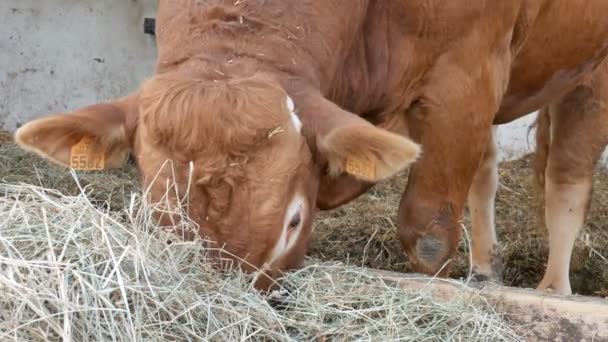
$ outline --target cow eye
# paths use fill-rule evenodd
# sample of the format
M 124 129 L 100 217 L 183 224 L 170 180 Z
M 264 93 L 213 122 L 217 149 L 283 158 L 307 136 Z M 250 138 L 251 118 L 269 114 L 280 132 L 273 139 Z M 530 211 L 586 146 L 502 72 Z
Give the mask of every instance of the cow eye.
M 292 218 L 289 224 L 289 229 L 294 229 L 298 227 L 300 225 L 301 221 L 301 216 L 299 212 L 292 217 Z

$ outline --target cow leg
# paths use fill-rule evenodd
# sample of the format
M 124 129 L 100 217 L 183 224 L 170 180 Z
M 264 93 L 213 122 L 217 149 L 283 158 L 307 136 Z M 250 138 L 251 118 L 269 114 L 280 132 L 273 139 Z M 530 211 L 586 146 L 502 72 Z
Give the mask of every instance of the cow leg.
M 492 127 L 492 134 L 487 149 L 484 154 L 483 160 L 476 172 L 470 189 L 469 190 L 467 201 L 471 219 L 472 242 L 472 246 L 471 250 L 473 271 L 476 279 L 482 281 L 488 280 L 499 283 L 502 279 L 502 264 L 498 249 L 495 228 L 495 198 L 498 187 L 498 164 L 496 138 L 496 134 L 497 126 Z
M 438 134 L 423 143 L 423 156 L 411 169 L 407 186 L 401 200 L 399 210 L 399 226 L 398 235 L 415 271 L 431 275 L 448 276 L 451 269 L 451 260 L 455 255 L 461 237 L 463 209 L 469 189 L 488 142 L 492 122 L 488 121 L 486 126 L 471 128 L 465 124 L 443 125 L 438 123 L 432 127 L 446 133 Z
M 548 176 L 545 189 L 546 195 L 546 221 L 549 232 L 549 257 L 545 274 L 538 288 L 543 289 L 551 288 L 563 294 L 571 294 L 571 290 L 569 278 L 569 271 L 571 255 L 576 236 L 583 223 L 591 189 L 591 179 L 581 179 L 570 182 L 572 184 L 563 184 Z
M 550 138 L 546 167 L 544 171 L 545 203 L 545 220 L 549 234 L 549 257 L 544 277 L 539 285 L 539 289 L 553 289 L 562 294 L 571 294 L 569 270 L 573 246 L 577 235 L 584 222 L 591 196 L 593 176 L 596 165 L 608 141 L 608 116 L 607 105 L 608 87 L 604 87 L 604 79 L 608 74 L 603 67 L 603 73 L 596 74 L 595 79 L 588 84 L 579 86 L 560 101 L 550 107 L 548 112 L 550 125 L 550 134 L 544 134 Z M 539 130 L 544 128 L 539 126 Z
M 411 136 L 422 145 L 422 155 L 410 170 L 409 180 L 400 203 L 398 236 L 415 271 L 442 276 L 448 276 L 451 268 L 451 259 L 455 256 L 461 235 L 463 210 L 467 195 L 487 147 L 491 133 L 493 116 L 496 111 L 506 85 L 506 80 L 488 70 L 469 72 L 460 79 L 439 80 L 434 84 L 432 96 L 444 96 L 440 99 L 421 100 L 406 112 Z M 453 75 L 456 71 L 447 66 L 438 69 L 441 75 Z M 468 75 L 484 76 L 474 80 Z M 500 65 L 509 65 L 504 62 Z

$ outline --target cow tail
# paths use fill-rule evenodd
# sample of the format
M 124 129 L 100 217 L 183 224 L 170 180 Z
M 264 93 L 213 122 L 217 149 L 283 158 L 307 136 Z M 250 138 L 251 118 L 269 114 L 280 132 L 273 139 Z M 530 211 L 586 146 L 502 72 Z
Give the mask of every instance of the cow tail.
M 536 128 L 536 149 L 532 157 L 533 176 L 536 187 L 536 203 L 532 206 L 536 208 L 537 221 L 539 227 L 544 225 L 545 212 L 544 208 L 545 196 L 545 178 L 551 142 L 550 121 L 549 108 L 547 106 L 538 112 L 538 115 L 536 120 L 530 129 Z
M 549 152 L 551 140 L 550 133 L 550 122 L 549 109 L 546 107 L 539 111 L 536 121 L 531 128 L 536 127 L 536 150 L 533 156 L 533 168 L 535 181 L 540 191 L 543 191 L 545 186 L 545 173 L 547 166 Z

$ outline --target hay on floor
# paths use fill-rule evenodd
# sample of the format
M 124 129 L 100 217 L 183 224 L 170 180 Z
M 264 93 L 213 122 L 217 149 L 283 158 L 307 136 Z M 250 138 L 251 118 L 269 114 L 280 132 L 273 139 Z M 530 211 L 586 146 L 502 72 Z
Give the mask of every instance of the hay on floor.
M 33 341 L 61 340 L 86 341 L 165 341 L 207 340 L 214 341 L 257 340 L 295 341 L 300 340 L 365 340 L 382 341 L 395 340 L 436 341 L 455 340 L 478 341 L 521 341 L 514 329 L 481 298 L 455 297 L 449 304 L 436 302 L 424 288 L 409 292 L 368 274 L 362 269 L 332 264 L 312 266 L 286 276 L 283 290 L 272 293 L 270 301 L 249 288 L 250 276 L 234 271 L 222 273 L 210 267 L 201 241 L 187 242 L 156 228 L 150 215 L 150 209 L 140 204 L 139 195 L 130 196 L 125 209 L 116 212 L 105 209 L 85 195 L 67 196 L 57 191 L 29 185 L 0 184 L 0 322 L 0 340 Z
M 396 235 L 397 223 L 396 216 L 401 194 L 407 183 L 407 175 L 404 173 L 376 186 L 358 199 L 336 210 L 321 213 L 316 221 L 309 255 L 314 259 L 339 261 L 355 266 L 360 266 L 400 272 L 412 272 Z M 496 223 L 500 250 L 503 256 L 504 270 L 504 284 L 517 287 L 535 287 L 543 276 L 548 250 L 546 229 L 537 220 L 538 205 L 536 192 L 531 179 L 530 155 L 517 160 L 500 164 L 500 186 L 496 202 Z M 608 171 L 599 169 L 595 177 L 593 197 L 586 223 L 575 244 L 571 266 L 572 289 L 577 294 L 608 297 Z M 10 134 L 0 132 L 0 181 L 13 184 L 26 183 L 60 190 L 63 194 L 75 195 L 79 193 L 78 187 L 66 169 L 52 165 L 33 154 L 25 152 L 14 145 Z M 105 172 L 78 172 L 78 178 L 81 184 L 86 187 L 92 199 L 108 202 L 111 209 L 122 210 L 128 203 L 130 193 L 139 191 L 136 171 L 134 165 L 128 163 L 124 168 Z M 465 277 L 469 269 L 467 247 L 463 240 L 453 277 Z M 470 227 L 469 216 L 465 214 L 465 226 Z
M 413 271 L 397 238 L 397 213 L 401 195 L 407 183 L 407 173 L 403 173 L 376 186 L 356 200 L 333 211 L 321 213 L 316 222 L 310 254 L 314 258 L 346 261 L 350 264 L 385 270 L 408 273 Z M 500 185 L 496 201 L 496 227 L 500 251 L 502 255 L 504 271 L 503 278 L 504 285 L 518 287 L 535 288 L 543 276 L 548 254 L 547 230 L 537 215 L 542 208 L 532 177 L 531 154 L 517 160 L 501 163 L 499 170 Z M 591 206 L 584 226 L 577 238 L 573 252 L 570 275 L 573 292 L 577 294 L 604 297 L 608 297 L 608 169 L 598 169 L 595 176 Z M 469 257 L 467 243 L 462 239 L 454 271 L 451 276 L 455 278 L 465 277 L 469 270 Z M 469 215 L 465 213 L 465 226 L 470 229 Z

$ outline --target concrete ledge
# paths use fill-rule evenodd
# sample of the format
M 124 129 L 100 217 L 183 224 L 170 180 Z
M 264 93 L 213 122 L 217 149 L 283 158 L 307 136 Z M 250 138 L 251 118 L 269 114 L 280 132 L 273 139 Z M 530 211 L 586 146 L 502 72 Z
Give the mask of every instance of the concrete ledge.
M 519 331 L 530 341 L 608 341 L 608 299 L 580 296 L 561 296 L 547 292 L 529 289 L 507 287 L 489 283 L 470 282 L 466 284 L 452 279 L 434 279 L 421 275 L 400 273 L 369 269 L 368 273 L 390 282 L 394 282 L 406 290 L 418 290 L 422 288 L 429 289 L 436 300 L 443 301 L 448 301 L 464 292 L 465 296 L 476 297 L 481 296 L 486 299 L 500 312 L 507 314 L 509 319 L 522 327 Z

